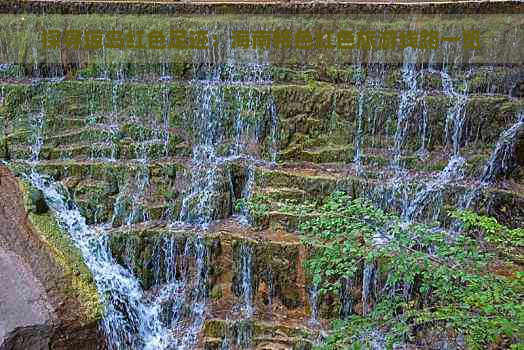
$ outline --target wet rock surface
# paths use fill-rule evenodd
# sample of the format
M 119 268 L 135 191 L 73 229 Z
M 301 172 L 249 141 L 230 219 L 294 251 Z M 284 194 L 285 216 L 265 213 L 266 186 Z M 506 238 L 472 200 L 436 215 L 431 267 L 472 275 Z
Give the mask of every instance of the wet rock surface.
M 45 289 L 32 273 L 26 264 L 20 257 L 0 246 L 0 283 L 3 287 L 0 291 L 0 299 L 2 302 L 0 306 L 0 313 L 2 316 L 2 320 L 0 324 L 0 344 L 7 342 L 17 334 L 31 333 L 30 329 L 34 328 L 35 338 L 40 340 L 36 341 L 40 345 L 24 345 L 24 348 L 31 349 L 45 348 L 49 343 L 49 330 L 46 323 L 51 322 L 52 314 L 52 310 L 51 306 L 47 300 Z M 9 345 L 3 345 L 6 349 L 12 347 Z M 26 342 L 30 342 L 27 338 Z
M 524 134 L 522 128 L 511 131 L 524 105 L 512 82 L 522 76 L 522 66 L 485 66 L 466 73 L 461 65 L 435 70 L 413 65 L 298 67 L 259 65 L 221 67 L 216 61 L 192 69 L 183 63 L 144 67 L 83 61 L 54 66 L 22 66 L 0 82 L 1 154 L 17 177 L 0 166 L 0 234 L 5 243 L 0 250 L 0 279 L 7 287 L 5 298 L 15 303 L 0 307 L 6 313 L 4 349 L 94 349 L 104 345 L 97 327 L 101 317 L 99 300 L 92 273 L 82 261 L 89 257 L 97 273 L 114 276 L 103 280 L 113 298 L 109 315 L 123 348 L 140 348 L 159 339 L 199 349 L 310 350 L 330 321 L 347 315 L 346 304 L 355 315 L 364 315 L 373 304 L 371 280 L 378 281 L 378 264 L 358 263 L 353 284 L 344 285 L 344 297 L 320 296 L 303 267 L 308 255 L 299 233 L 299 224 L 317 213 L 291 211 L 291 205 L 306 201 L 323 203 L 333 191 L 344 191 L 352 198 L 363 198 L 409 222 L 437 222 L 445 229 L 453 224 L 447 210 L 464 207 L 493 217 L 511 228 L 524 226 Z M 406 4 L 323 4 L 317 3 L 229 4 L 89 2 L 83 5 L 72 1 L 53 3 L 56 12 L 125 13 L 246 13 L 255 8 L 260 12 L 321 13 L 327 11 L 413 11 Z M 516 2 L 420 4 L 419 11 L 507 11 L 522 8 Z M 47 11 L 47 3 L 27 1 L 17 7 L 20 12 Z M 445 340 L 420 331 L 425 347 L 441 347 Z M 68 224 L 69 233 L 57 226 L 50 199 Z M 35 171 L 43 180 L 38 191 L 27 183 L 27 176 Z M 76 243 L 91 242 L 80 256 L 69 235 L 81 231 Z M 12 307 L 28 310 L 17 316 Z M 13 5 L 1 3 L 0 13 Z M 77 59 L 64 53 L 64 60 Z
M 475 14 L 488 13 L 513 13 L 522 9 L 517 3 L 510 1 L 491 2 L 485 1 L 474 2 L 470 1 L 457 3 L 445 1 L 422 2 L 416 1 L 392 1 L 388 3 L 377 1 L 354 1 L 331 3 L 312 1 L 245 1 L 241 2 L 227 1 L 202 1 L 182 2 L 163 0 L 150 4 L 146 1 L 138 3 L 123 1 L 93 1 L 86 3 L 79 1 L 55 1 L 51 4 L 47 1 L 38 0 L 21 2 L 11 1 L 3 1 L 0 11 L 7 13 L 39 13 L 43 11 L 47 13 L 73 14 L 84 13 L 107 13 L 144 14 L 155 13 L 170 14 L 174 13 L 193 14 L 214 14 L 218 13 L 249 14 L 271 14 L 275 13 L 292 14 L 321 14 L 344 13 L 352 14 L 356 11 L 369 14 L 382 13 L 386 10 L 395 13 L 449 13 L 453 14 L 462 13 L 471 13 Z
M 6 167 L 0 165 L 0 200 L 3 204 L 0 211 L 0 262 L 1 266 L 0 281 L 2 288 L 0 292 L 1 332 L 1 350 L 73 349 L 96 349 L 100 345 L 97 327 L 98 321 L 83 314 L 84 309 L 74 295 L 69 293 L 66 286 L 71 284 L 71 277 L 57 261 L 52 249 L 43 240 L 39 233 L 32 225 L 28 219 L 19 180 L 13 176 Z

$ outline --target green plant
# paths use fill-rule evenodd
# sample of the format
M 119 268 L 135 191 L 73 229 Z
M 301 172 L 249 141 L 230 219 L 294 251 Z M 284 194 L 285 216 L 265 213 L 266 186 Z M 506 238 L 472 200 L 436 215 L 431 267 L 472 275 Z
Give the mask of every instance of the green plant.
M 475 238 L 484 240 L 490 244 L 499 252 L 521 262 L 524 262 L 523 252 L 524 248 L 524 228 L 511 229 L 499 224 L 495 218 L 485 216 L 469 211 L 454 211 L 450 215 L 461 222 L 465 231 L 475 236 Z
M 471 232 L 479 227 L 486 231 L 486 241 L 499 242 L 495 238 L 503 232 L 520 242 L 521 229 L 511 230 L 497 223 L 493 219 L 467 214 L 453 214 L 465 220 L 463 233 L 455 236 L 435 227 L 402 223 L 398 217 L 384 212 L 361 200 L 353 200 L 343 193 L 335 192 L 325 204 L 319 207 L 316 217 L 304 221 L 300 227 L 304 242 L 309 248 L 310 256 L 305 265 L 320 289 L 320 294 L 339 294 L 341 281 L 361 279 L 363 266 L 375 266 L 374 283 L 380 286 L 379 291 L 373 293 L 371 310 L 365 314 L 353 314 L 345 321 L 336 321 L 331 335 L 319 349 L 355 349 L 368 348 L 373 337 L 382 334 L 388 347 L 400 342 L 415 342 L 421 331 L 431 330 L 450 335 L 463 335 L 467 348 L 480 349 L 495 344 L 502 347 L 517 346 L 521 341 L 524 328 L 524 310 L 522 297 L 524 290 L 524 274 L 521 268 L 513 269 L 500 274 L 493 266 L 511 266 L 510 262 L 499 259 L 493 250 L 485 248 L 485 242 Z
M 248 200 L 244 199 L 240 199 L 235 202 L 235 212 L 246 212 L 255 223 L 259 222 L 268 215 L 271 208 L 270 205 L 270 196 L 260 194 L 256 194 Z

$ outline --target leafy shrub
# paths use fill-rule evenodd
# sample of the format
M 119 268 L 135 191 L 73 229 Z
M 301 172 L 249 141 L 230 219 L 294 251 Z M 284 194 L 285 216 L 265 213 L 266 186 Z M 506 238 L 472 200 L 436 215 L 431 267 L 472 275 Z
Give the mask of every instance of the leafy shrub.
M 348 279 L 355 281 L 361 277 L 363 266 L 373 264 L 377 270 L 375 277 L 381 288 L 373 293 L 372 308 L 366 315 L 352 314 L 347 320 L 334 322 L 332 333 L 319 349 L 355 349 L 368 348 L 377 334 L 381 334 L 390 348 L 394 343 L 415 342 L 423 330 L 435 330 L 453 337 L 463 336 L 466 348 L 479 349 L 495 345 L 502 348 L 517 348 L 522 341 L 524 328 L 524 274 L 521 267 L 497 257 L 497 248 L 507 249 L 509 244 L 522 244 L 522 229 L 512 230 L 501 225 L 492 219 L 469 213 L 453 213 L 454 217 L 463 221 L 464 229 L 460 234 L 451 234 L 439 228 L 402 222 L 398 217 L 384 212 L 359 199 L 353 200 L 344 193 L 335 192 L 326 203 L 318 208 L 318 215 L 314 218 L 305 220 L 300 227 L 304 242 L 310 249 L 311 255 L 305 265 L 323 294 L 338 295 L 342 281 Z M 481 229 L 485 232 L 485 238 L 480 239 L 471 232 Z M 496 249 L 486 249 L 486 242 L 492 242 Z

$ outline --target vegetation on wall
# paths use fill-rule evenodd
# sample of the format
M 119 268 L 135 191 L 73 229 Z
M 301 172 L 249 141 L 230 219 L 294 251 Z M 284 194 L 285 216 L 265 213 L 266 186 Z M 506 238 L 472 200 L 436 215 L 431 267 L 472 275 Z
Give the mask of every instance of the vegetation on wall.
M 335 191 L 325 203 L 316 207 L 314 216 L 306 215 L 300 227 L 304 242 L 310 249 L 311 255 L 305 264 L 315 283 L 319 284 L 321 296 L 337 296 L 341 290 L 341 281 L 348 279 L 355 281 L 362 277 L 363 266 L 371 264 L 376 267 L 369 313 L 354 312 L 344 321 L 338 320 L 333 323 L 333 332 L 319 349 L 358 349 L 370 347 L 379 331 L 390 348 L 396 343 L 414 343 L 422 332 L 428 332 L 464 343 L 468 348 L 479 349 L 494 345 L 505 348 L 521 348 L 524 320 L 524 309 L 522 297 L 524 290 L 524 273 L 518 259 L 523 247 L 523 229 L 509 229 L 497 223 L 494 219 L 467 212 L 451 213 L 460 229 L 453 233 L 434 227 L 406 223 L 360 199 L 352 199 L 344 193 Z M 294 208 L 295 213 L 312 212 L 310 203 L 304 207 L 298 204 Z

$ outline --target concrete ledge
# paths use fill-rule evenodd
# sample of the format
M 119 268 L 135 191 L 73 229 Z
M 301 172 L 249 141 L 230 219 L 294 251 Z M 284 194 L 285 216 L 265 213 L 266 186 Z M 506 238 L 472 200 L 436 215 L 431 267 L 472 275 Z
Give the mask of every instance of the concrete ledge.
M 299 2 L 289 1 L 237 1 L 222 2 L 218 1 L 188 2 L 162 1 L 99 1 L 31 0 L 27 1 L 19 0 L 2 0 L 0 4 L 0 13 L 5 14 L 172 14 L 200 14 L 204 15 L 211 14 L 314 14 L 318 15 L 341 14 L 375 14 L 379 15 L 410 14 L 524 14 L 524 3 L 515 1 L 436 1 L 428 2 L 404 1 L 392 1 L 388 2 L 380 1 L 324 2 L 303 1 Z

